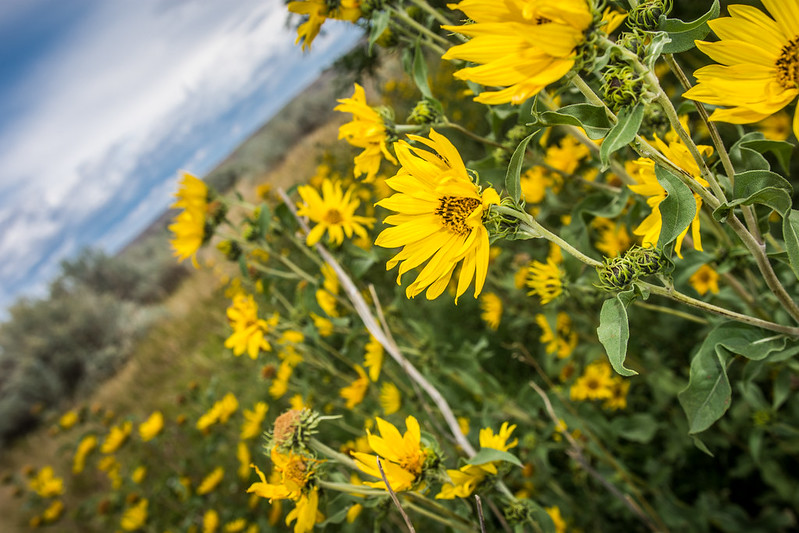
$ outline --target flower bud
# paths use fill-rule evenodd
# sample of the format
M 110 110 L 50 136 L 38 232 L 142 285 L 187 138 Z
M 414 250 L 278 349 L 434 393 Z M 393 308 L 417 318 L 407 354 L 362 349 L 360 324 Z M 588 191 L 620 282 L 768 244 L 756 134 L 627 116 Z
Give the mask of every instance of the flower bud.
M 657 29 L 661 17 L 670 14 L 672 7 L 672 0 L 643 0 L 634 8 L 628 12 L 627 19 L 629 24 L 647 31 L 653 31 Z
M 410 113 L 408 119 L 409 123 L 422 125 L 434 123 L 440 116 L 440 112 L 433 102 L 427 99 L 423 99 L 418 102 Z
M 609 65 L 603 73 L 603 80 L 602 89 L 605 100 L 610 103 L 615 112 L 624 107 L 632 107 L 638 102 L 639 98 L 643 91 L 643 80 L 637 75 L 632 67 L 628 65 Z

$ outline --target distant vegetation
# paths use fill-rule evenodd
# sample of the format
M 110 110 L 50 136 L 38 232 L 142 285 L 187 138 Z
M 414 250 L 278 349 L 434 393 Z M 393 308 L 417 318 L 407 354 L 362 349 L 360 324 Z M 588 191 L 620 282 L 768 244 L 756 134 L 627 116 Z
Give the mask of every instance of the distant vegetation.
M 186 274 L 188 269 L 171 261 L 168 267 L 158 260 L 157 254 L 148 261 L 141 257 L 133 262 L 126 257 L 114 257 L 97 250 L 86 249 L 77 258 L 63 262 L 59 276 L 52 283 L 47 297 L 35 300 L 21 299 L 9 309 L 10 318 L 0 326 L 0 444 L 36 426 L 47 407 L 56 406 L 65 399 L 84 393 L 115 372 L 127 358 L 135 341 L 159 313 L 155 304 L 168 295 Z

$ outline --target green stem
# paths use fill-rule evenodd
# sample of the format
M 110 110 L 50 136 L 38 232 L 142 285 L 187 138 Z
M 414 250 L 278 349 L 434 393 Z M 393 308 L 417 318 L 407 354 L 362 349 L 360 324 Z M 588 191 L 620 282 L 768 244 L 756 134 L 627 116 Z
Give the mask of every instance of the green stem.
M 707 320 L 697 316 L 674 309 L 644 302 L 636 300 L 634 304 L 639 307 L 658 312 L 671 315 L 703 325 L 710 324 Z
M 331 448 L 315 438 L 311 438 L 309 443 L 311 448 L 337 462 L 355 470 L 359 470 L 356 463 L 353 459 L 346 455 Z
M 451 528 L 456 530 L 472 532 L 474 527 L 458 522 L 454 522 L 438 514 L 423 508 L 411 502 L 405 502 L 405 507 L 419 514 L 427 517 Z
M 428 28 L 419 23 L 412 18 L 403 10 L 394 8 L 392 5 L 387 8 L 400 20 L 406 24 L 439 44 L 445 48 L 442 52 L 442 56 L 446 50 L 444 50 L 452 45 L 452 44 L 444 38 L 433 32 Z
M 434 42 L 429 37 L 420 41 L 419 36 L 415 34 L 407 28 L 394 20 L 390 20 L 390 28 L 397 31 L 409 46 L 414 46 L 418 42 L 427 47 L 440 56 L 444 54 L 446 50 Z
M 695 299 L 669 287 L 663 287 L 644 282 L 640 284 L 647 288 L 650 292 L 688 305 L 732 320 L 795 337 L 799 337 L 799 327 L 791 327 L 760 319 L 739 313 L 699 300 Z
M 510 207 L 498 205 L 492 205 L 491 210 L 516 219 L 520 221 L 519 229 L 528 234 L 530 238 L 544 238 L 557 245 L 565 251 L 587 265 L 596 268 L 601 267 L 602 263 L 587 256 L 561 238 L 540 225 L 532 216 L 525 212 Z
M 697 101 L 693 101 L 695 107 L 708 130 L 730 184 L 734 186 L 735 178 L 735 170 L 729 155 L 725 147 L 715 123 L 711 121 L 707 112 L 703 104 Z M 692 86 L 688 78 L 675 59 L 672 54 L 665 54 L 664 57 L 666 62 L 672 71 L 677 77 L 685 90 L 689 90 Z M 759 243 L 762 239 L 754 211 L 751 206 L 741 206 L 743 212 L 747 227 Z
M 453 23 L 449 20 L 441 13 L 428 4 L 425 0 L 411 0 L 411 2 L 433 17 L 439 24 L 444 25 L 450 25 Z M 459 34 L 458 35 L 461 39 L 465 41 L 467 39 Z
M 512 149 L 497 142 L 478 135 L 458 124 L 450 121 L 444 116 L 444 122 L 439 126 L 454 129 L 474 140 L 478 141 L 478 142 L 503 149 L 510 152 L 514 151 Z
M 322 480 L 318 480 L 317 483 L 320 487 L 327 489 L 345 493 L 358 494 L 366 496 L 377 496 L 381 497 L 387 495 L 387 492 L 383 490 L 364 486 L 365 485 L 357 485 L 346 483 L 333 482 Z
M 407 499 L 411 499 L 425 505 L 440 514 L 449 516 L 454 519 L 463 524 L 468 526 L 471 524 L 461 516 L 435 501 L 428 498 L 423 494 L 417 492 L 409 491 L 401 494 Z

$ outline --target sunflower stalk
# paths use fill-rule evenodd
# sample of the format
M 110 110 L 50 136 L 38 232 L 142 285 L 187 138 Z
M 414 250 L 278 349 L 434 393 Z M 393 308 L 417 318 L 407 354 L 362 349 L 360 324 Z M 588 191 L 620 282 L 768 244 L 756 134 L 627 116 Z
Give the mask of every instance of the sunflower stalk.
M 443 47 L 442 54 L 452 44 L 443 37 L 431 31 L 430 29 L 419 23 L 412 18 L 403 10 L 389 5 L 388 10 L 400 20 L 423 35 L 434 41 L 437 45 Z
M 709 119 L 709 116 L 703 104 L 697 101 L 693 101 L 694 105 L 707 128 L 720 159 L 725 172 L 732 186 L 734 186 L 735 180 L 735 171 L 731 160 L 715 123 Z M 681 68 L 672 54 L 664 54 L 664 59 L 685 90 L 689 90 L 692 86 L 690 81 Z M 754 209 L 750 206 L 740 206 L 744 215 L 747 227 L 759 242 L 762 242 L 762 236 L 755 216 Z
M 458 445 L 471 457 L 476 454 L 476 450 L 461 432 L 458 422 L 449 404 L 442 394 L 404 357 L 398 347 L 380 326 L 353 281 L 323 245 L 317 243 L 316 248 L 325 261 L 333 268 L 343 287 L 369 332 L 373 335 L 395 361 L 408 373 L 409 377 L 418 383 L 427 393 L 438 407 Z M 309 233 L 309 227 L 297 214 L 295 209 L 289 198 L 280 187 L 278 193 L 285 204 L 296 218 L 301 228 L 305 233 Z

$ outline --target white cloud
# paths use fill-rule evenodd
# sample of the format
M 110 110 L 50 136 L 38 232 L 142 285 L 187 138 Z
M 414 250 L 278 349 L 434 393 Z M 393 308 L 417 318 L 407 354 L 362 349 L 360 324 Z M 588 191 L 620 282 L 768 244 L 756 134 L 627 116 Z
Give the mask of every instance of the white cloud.
M 256 88 L 273 84 L 278 91 L 282 74 L 303 58 L 294 44 L 294 35 L 285 26 L 286 12 L 282 0 L 238 0 L 234 2 L 176 2 L 172 0 L 142 0 L 138 2 L 98 2 L 96 10 L 69 33 L 62 44 L 33 70 L 16 88 L 26 103 L 14 122 L 0 129 L 0 220 L 5 221 L 0 236 L 0 283 L 20 281 L 48 253 L 56 257 L 81 244 L 81 240 L 63 234 L 84 227 L 106 204 L 128 196 L 134 171 L 150 159 L 164 158 L 164 147 L 175 146 L 195 133 L 195 129 L 219 116 Z M 139 217 L 156 214 L 170 199 L 156 205 L 157 197 L 152 195 L 135 213 Z M 319 39 L 313 54 L 317 56 L 336 39 Z M 116 229 L 103 242 L 128 232 Z M 203 155 L 189 148 L 186 160 Z M 331 37 L 341 34 L 334 28 Z

